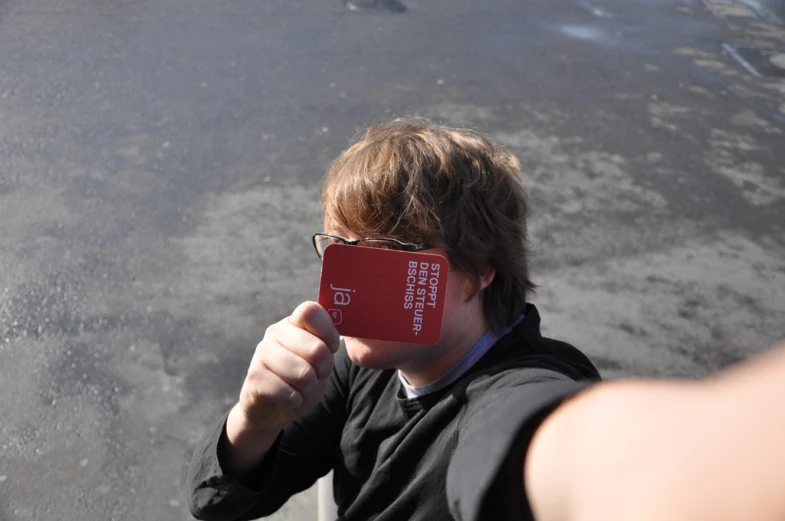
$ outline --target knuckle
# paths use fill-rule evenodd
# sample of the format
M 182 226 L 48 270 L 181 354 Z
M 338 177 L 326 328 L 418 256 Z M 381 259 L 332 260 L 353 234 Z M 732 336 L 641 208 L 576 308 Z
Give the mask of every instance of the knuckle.
M 299 391 L 286 383 L 278 379 L 269 379 L 259 383 L 261 384 L 256 387 L 256 400 L 257 405 L 264 404 L 273 405 L 277 407 L 290 408 L 296 407 L 301 403 L 303 399 Z
M 254 352 L 254 356 L 258 356 L 264 352 L 268 349 L 271 342 L 271 337 L 269 333 L 265 333 L 263 339 L 257 344 Z
M 295 406 L 298 406 L 303 402 L 304 398 L 302 394 L 295 389 L 290 389 L 289 395 L 288 398 L 291 403 Z
M 254 364 L 247 370 L 246 380 L 252 382 L 256 382 L 263 381 L 267 374 L 267 368 L 262 364 Z
M 308 351 L 308 355 L 311 361 L 320 361 L 325 358 L 330 354 L 327 346 L 325 342 L 319 340 L 315 342 L 309 347 Z
M 328 377 L 332 371 L 334 362 L 333 357 L 331 352 L 325 343 L 321 342 L 314 345 L 312 351 L 311 363 L 316 370 L 318 379 L 322 380 Z
M 301 384 L 306 384 L 316 379 L 316 372 L 314 368 L 309 364 L 302 364 L 298 369 L 296 375 L 297 382 Z
M 291 408 L 295 408 L 299 406 L 303 403 L 304 399 L 301 393 L 292 387 L 286 386 L 285 388 L 281 388 L 279 394 L 279 398 L 281 403 L 286 406 Z
M 262 343 L 264 343 L 264 339 L 275 338 L 278 333 L 280 329 L 280 323 L 273 323 L 266 328 L 264 336 Z

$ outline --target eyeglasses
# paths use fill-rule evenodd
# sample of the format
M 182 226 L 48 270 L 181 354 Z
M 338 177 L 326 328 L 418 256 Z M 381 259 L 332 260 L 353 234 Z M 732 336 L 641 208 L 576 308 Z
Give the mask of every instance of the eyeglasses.
M 410 252 L 417 252 L 431 248 L 433 247 L 425 244 L 408 243 L 392 238 L 367 238 L 352 240 L 343 237 L 321 233 L 318 233 L 313 236 L 313 244 L 317 254 L 320 259 L 323 257 L 324 251 L 330 244 L 345 244 Z

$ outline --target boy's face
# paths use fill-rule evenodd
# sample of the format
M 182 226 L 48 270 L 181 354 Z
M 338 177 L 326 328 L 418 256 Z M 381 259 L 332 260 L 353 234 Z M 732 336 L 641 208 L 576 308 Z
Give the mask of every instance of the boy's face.
M 347 352 L 351 360 L 359 366 L 374 369 L 385 369 L 396 368 L 401 369 L 426 367 L 444 356 L 447 351 L 459 341 L 463 333 L 469 329 L 476 329 L 477 321 L 485 321 L 479 294 L 467 301 L 467 295 L 471 294 L 471 281 L 460 272 L 451 267 L 448 272 L 441 337 L 438 343 L 432 346 L 427 346 L 352 337 L 344 337 Z M 353 240 L 361 237 L 341 229 L 328 229 L 324 233 L 341 236 Z M 424 252 L 446 255 L 442 249 L 434 248 Z

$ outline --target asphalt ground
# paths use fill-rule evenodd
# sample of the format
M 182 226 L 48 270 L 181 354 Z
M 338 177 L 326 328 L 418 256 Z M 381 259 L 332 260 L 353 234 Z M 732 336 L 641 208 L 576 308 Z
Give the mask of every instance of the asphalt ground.
M 190 520 L 182 492 L 183 471 L 196 439 L 235 401 L 251 355 L 266 328 L 304 300 L 315 298 L 319 267 L 308 237 L 321 228 L 317 194 L 325 168 L 360 128 L 400 115 L 419 115 L 488 132 L 519 154 L 532 203 L 530 225 L 536 248 L 533 264 L 545 333 L 584 348 L 606 376 L 700 377 L 764 350 L 785 335 L 785 86 L 775 63 L 785 46 L 785 30 L 748 7 L 726 0 L 528 0 L 405 0 L 405 12 L 388 2 L 353 11 L 339 1 L 287 0 L 7 0 L 0 2 L 0 466 L 0 520 Z M 295 498 L 275 519 L 315 520 L 314 492 Z M 738 62 L 739 48 L 753 63 Z

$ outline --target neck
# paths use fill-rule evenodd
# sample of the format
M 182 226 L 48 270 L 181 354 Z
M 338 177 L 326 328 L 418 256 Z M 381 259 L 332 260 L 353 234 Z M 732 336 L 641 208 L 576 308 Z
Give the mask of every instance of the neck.
M 476 344 L 487 330 L 488 326 L 483 316 L 482 320 L 463 320 L 464 327 L 456 330 L 452 335 L 446 336 L 437 344 L 427 349 L 428 357 L 424 359 L 419 359 L 399 368 L 401 373 L 410 385 L 417 387 L 429 384 L 437 380 L 444 375 L 462 359 Z

